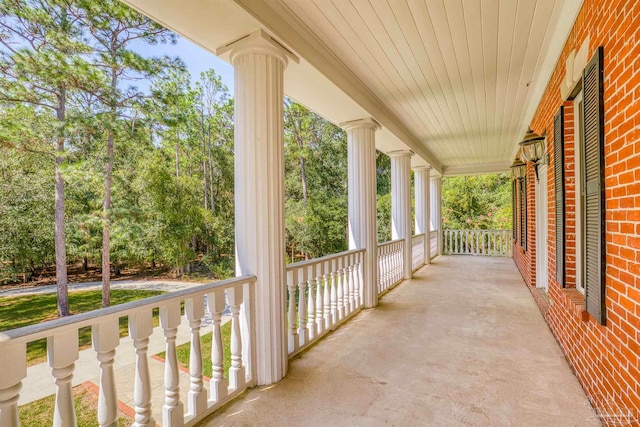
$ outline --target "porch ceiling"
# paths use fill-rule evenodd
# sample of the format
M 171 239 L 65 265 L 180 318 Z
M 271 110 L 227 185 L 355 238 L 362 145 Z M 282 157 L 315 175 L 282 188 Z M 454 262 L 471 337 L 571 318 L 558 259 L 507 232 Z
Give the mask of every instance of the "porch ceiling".
M 211 50 L 258 28 L 265 28 L 279 38 L 301 57 L 301 63 L 287 69 L 285 88 L 286 93 L 334 122 L 351 120 L 365 114 L 371 115 L 383 124 L 379 149 L 411 148 L 418 154 L 412 164 L 428 163 L 444 175 L 507 170 L 515 154 L 517 143 L 531 119 L 583 0 L 272 0 L 186 0 L 179 2 L 164 0 L 126 0 L 146 14 Z

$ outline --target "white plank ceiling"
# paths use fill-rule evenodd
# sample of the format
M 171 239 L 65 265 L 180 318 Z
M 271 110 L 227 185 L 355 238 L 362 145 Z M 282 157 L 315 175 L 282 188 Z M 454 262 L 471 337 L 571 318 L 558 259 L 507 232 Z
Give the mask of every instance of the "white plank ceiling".
M 443 165 L 450 170 L 489 164 L 510 163 L 517 143 L 523 135 L 529 120 L 532 87 L 539 75 L 565 0 L 271 0 L 295 15 L 366 85 Z

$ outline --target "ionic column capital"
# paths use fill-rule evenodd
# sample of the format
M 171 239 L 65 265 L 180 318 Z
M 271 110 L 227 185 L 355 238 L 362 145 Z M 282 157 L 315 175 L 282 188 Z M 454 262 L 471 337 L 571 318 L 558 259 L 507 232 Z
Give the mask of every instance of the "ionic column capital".
M 361 128 L 372 129 L 375 131 L 381 129 L 381 125 L 374 119 L 370 117 L 359 119 L 340 123 L 339 125 L 343 130 L 348 131 L 355 129 Z
M 265 54 L 275 57 L 282 62 L 284 67 L 286 67 L 289 59 L 298 64 L 299 59 L 296 55 L 263 30 L 260 29 L 216 49 L 216 55 L 222 57 L 227 57 L 230 63 L 233 65 L 237 58 L 247 54 Z

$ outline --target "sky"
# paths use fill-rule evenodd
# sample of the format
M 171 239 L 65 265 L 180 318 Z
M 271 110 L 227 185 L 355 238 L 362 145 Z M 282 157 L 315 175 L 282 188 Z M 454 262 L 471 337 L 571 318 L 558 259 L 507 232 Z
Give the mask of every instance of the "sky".
M 146 43 L 140 42 L 132 45 L 132 49 L 146 57 L 167 55 L 173 57 L 179 56 L 185 64 L 191 75 L 192 81 L 197 81 L 201 72 L 213 68 L 217 74 L 221 76 L 223 83 L 229 88 L 229 92 L 233 97 L 234 87 L 234 74 L 233 67 L 216 56 L 184 38 L 178 37 L 177 43 L 173 45 L 167 44 L 150 45 Z M 149 86 L 143 82 L 136 82 L 135 85 L 144 90 Z

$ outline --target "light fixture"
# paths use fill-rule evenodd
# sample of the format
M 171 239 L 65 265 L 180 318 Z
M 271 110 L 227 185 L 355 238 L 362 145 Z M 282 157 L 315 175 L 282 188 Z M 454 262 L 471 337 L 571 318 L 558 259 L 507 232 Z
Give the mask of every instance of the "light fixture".
M 514 179 L 521 179 L 525 177 L 526 175 L 526 164 L 520 160 L 521 159 L 516 158 L 510 167 L 512 172 L 512 175 Z
M 523 140 L 519 144 L 521 148 L 521 159 L 524 161 L 533 163 L 536 177 L 536 180 L 539 180 L 538 175 L 538 163 L 544 158 L 545 152 L 544 136 L 540 136 L 529 128 Z

